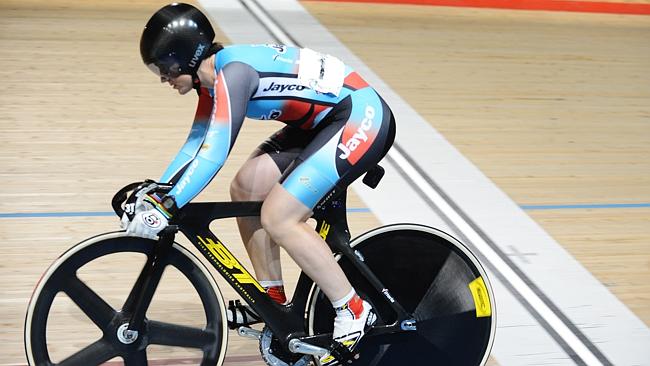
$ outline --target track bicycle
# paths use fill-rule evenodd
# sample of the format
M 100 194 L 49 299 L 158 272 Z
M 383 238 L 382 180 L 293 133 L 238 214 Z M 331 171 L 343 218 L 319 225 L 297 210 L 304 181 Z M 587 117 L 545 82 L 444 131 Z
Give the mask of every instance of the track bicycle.
M 334 311 L 329 301 L 309 277 L 301 272 L 291 301 L 285 305 L 276 304 L 243 265 L 210 230 L 209 225 L 213 220 L 234 217 L 260 216 L 261 202 L 190 203 L 183 207 L 157 240 L 126 236 L 123 231 L 106 233 L 88 239 L 70 248 L 49 267 L 35 288 L 26 315 L 24 336 L 26 355 L 30 365 L 98 365 L 119 356 L 127 366 L 148 364 L 147 351 L 149 346 L 182 347 L 198 350 L 202 356 L 189 361 L 202 365 L 222 365 L 226 354 L 228 331 L 225 305 L 219 288 L 205 265 L 187 249 L 173 241 L 177 231 L 182 232 L 224 279 L 259 316 L 264 325 L 262 331 L 245 324 L 237 327 L 238 335 L 257 339 L 263 360 L 269 365 L 281 366 L 319 365 L 319 357 L 330 351 L 342 364 L 365 365 L 484 365 L 487 361 L 494 338 L 496 324 L 493 291 L 484 269 L 469 249 L 449 234 L 430 227 L 413 224 L 397 224 L 379 227 L 351 240 L 346 217 L 346 193 L 344 188 L 340 193 L 332 192 L 314 208 L 315 229 L 327 242 L 356 291 L 374 307 L 378 320 L 361 341 L 354 353 L 332 341 Z M 92 261 L 120 253 L 138 253 L 146 255 L 146 260 L 122 307 L 117 309 L 111 306 L 78 277 L 77 270 Z M 173 324 L 157 319 L 151 319 L 146 315 L 166 267 L 174 267 L 189 281 L 199 297 L 205 316 L 205 324 L 201 327 Z M 48 336 L 48 318 L 55 295 L 64 292 L 101 332 L 99 339 L 90 339 L 75 352 L 57 363 L 51 362 L 50 351 L 57 339 Z M 125 186 L 113 197 L 112 206 L 120 218 L 128 192 L 135 192 L 143 186 L 142 181 Z M 366 174 L 363 182 L 375 188 L 384 172 L 378 166 Z M 172 187 L 161 184 L 154 187 L 162 194 Z

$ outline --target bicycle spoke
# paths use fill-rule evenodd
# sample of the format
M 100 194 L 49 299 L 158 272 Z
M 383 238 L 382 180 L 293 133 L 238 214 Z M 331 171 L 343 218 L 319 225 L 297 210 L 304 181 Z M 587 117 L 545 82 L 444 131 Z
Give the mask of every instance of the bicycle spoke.
M 76 276 L 66 281 L 63 290 L 70 298 L 100 329 L 104 330 L 115 314 L 115 310 L 81 280 Z
M 58 366 L 75 366 L 98 365 L 103 363 L 117 356 L 119 354 L 111 347 L 110 343 L 103 339 L 100 339 L 78 352 L 70 356 L 58 364 Z
M 131 310 L 135 304 L 136 299 L 138 294 L 142 291 L 142 287 L 144 283 L 146 278 L 150 272 L 151 260 L 149 257 L 147 261 L 143 267 L 122 308 L 122 311 L 127 311 L 127 312 Z
M 133 354 L 129 354 L 128 356 L 124 356 L 124 365 L 127 366 L 146 366 L 148 363 L 146 351 L 146 349 L 142 349 L 144 350 L 140 350 Z
M 154 293 L 158 285 L 164 271 L 165 264 L 159 263 L 152 264 L 149 260 L 144 266 L 126 300 L 122 310 L 129 313 L 134 311 L 134 307 L 137 306 L 146 310 L 150 304 Z M 138 300 L 142 301 L 138 304 L 135 304 Z
M 149 329 L 149 344 L 153 344 L 194 348 L 201 349 L 215 342 L 215 335 L 211 332 L 201 329 L 178 325 L 154 321 L 149 321 L 148 325 Z

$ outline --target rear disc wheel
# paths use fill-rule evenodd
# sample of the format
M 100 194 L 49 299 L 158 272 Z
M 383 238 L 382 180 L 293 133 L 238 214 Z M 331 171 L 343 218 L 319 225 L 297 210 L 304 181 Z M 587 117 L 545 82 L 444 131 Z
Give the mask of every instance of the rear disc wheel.
M 460 242 L 444 232 L 425 226 L 410 224 L 398 224 L 375 229 L 353 240 L 351 244 L 361 255 L 390 293 L 405 309 L 415 316 L 417 331 L 404 331 L 390 335 L 370 336 L 362 340 L 359 350 L 360 358 L 353 365 L 435 364 L 452 365 L 485 365 L 493 343 L 496 326 L 493 292 L 485 271 L 475 256 Z M 372 304 L 378 316 L 378 324 L 394 324 L 397 320 L 396 314 L 388 304 L 383 295 L 374 290 L 347 258 L 340 258 L 339 263 L 357 292 Z M 308 323 L 310 334 L 332 332 L 334 314 L 331 304 L 318 288 L 314 286 L 308 304 Z

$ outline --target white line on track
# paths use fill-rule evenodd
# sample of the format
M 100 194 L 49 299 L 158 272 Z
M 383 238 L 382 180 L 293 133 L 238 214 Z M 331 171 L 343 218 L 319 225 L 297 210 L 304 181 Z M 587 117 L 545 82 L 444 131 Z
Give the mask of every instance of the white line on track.
M 583 343 L 545 303 L 535 293 L 490 246 L 447 202 L 438 192 L 429 185 L 425 178 L 395 149 L 391 149 L 388 154 L 420 189 L 467 238 L 481 253 L 503 276 L 516 290 L 523 298 L 527 300 L 577 354 L 587 365 L 603 365 Z
M 267 15 L 267 12 L 260 8 L 260 7 L 256 1 L 246 0 L 239 0 L 248 7 L 253 14 L 266 26 L 271 34 L 281 43 L 285 45 L 292 46 L 296 46 L 289 35 L 285 31 L 278 27 L 276 22 Z
M 511 285 L 514 290 L 518 292 L 521 297 L 526 300 L 575 353 L 586 365 L 604 365 L 594 354 L 564 322 L 507 263 L 500 256 L 472 226 L 438 193 L 406 158 L 393 148 L 388 154 L 419 188 L 448 218 L 498 271 Z M 255 0 L 238 0 L 241 4 L 249 10 L 280 43 L 297 46 L 290 34 L 288 34 L 279 26 Z

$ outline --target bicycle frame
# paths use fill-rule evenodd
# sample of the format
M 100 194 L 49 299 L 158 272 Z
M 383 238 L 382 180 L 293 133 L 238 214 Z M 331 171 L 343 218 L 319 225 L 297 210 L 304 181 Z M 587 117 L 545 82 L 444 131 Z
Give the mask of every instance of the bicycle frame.
M 291 339 L 298 338 L 317 346 L 328 347 L 331 341 L 331 334 L 322 334 L 307 336 L 305 332 L 305 317 L 304 313 L 313 284 L 312 280 L 301 271 L 292 300 L 287 306 L 278 304 L 270 298 L 260 284 L 209 228 L 211 222 L 221 218 L 259 216 L 262 202 L 218 202 L 216 203 L 191 203 L 185 206 L 177 216 L 176 223 L 179 229 L 244 300 L 257 312 L 285 348 Z M 401 323 L 412 318 L 394 299 L 373 273 L 349 245 L 350 236 L 346 215 L 346 195 L 344 192 L 334 200 L 324 200 L 324 204 L 317 206 L 312 217 L 317 221 L 316 230 L 332 249 L 335 254 L 340 254 L 349 259 L 383 297 L 397 314 L 397 322 L 391 325 L 379 326 L 372 329 L 370 333 L 377 334 L 393 333 L 401 330 Z M 173 243 L 174 233 L 161 235 L 153 258 L 149 258 L 131 294 L 133 306 L 133 314 L 129 323 L 129 331 L 136 331 L 141 328 L 145 310 L 139 305 L 150 301 L 156 286 L 150 284 L 149 278 L 161 278 L 155 274 L 164 270 L 164 256 L 167 248 Z

